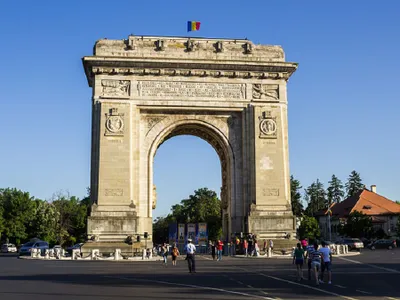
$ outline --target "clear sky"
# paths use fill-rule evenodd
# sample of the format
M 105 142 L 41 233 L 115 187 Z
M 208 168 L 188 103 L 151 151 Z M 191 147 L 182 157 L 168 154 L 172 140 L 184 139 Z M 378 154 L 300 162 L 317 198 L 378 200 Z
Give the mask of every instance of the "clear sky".
M 376 184 L 378 192 L 393 200 L 400 200 L 399 181 L 400 159 L 399 91 L 400 83 L 400 1 L 269 1 L 100 1 L 26 1 L 0 1 L 0 103 L 1 110 L 0 187 L 15 187 L 29 192 L 35 197 L 49 199 L 53 193 L 63 190 L 83 198 L 89 185 L 90 159 L 91 90 L 88 86 L 82 67 L 81 57 L 91 55 L 95 41 L 102 38 L 123 39 L 132 33 L 138 35 L 170 35 L 187 36 L 186 21 L 191 20 L 201 21 L 201 30 L 191 36 L 238 38 L 247 38 L 256 43 L 283 45 L 288 61 L 298 62 L 300 67 L 288 83 L 290 163 L 291 173 L 306 187 L 318 178 L 326 185 L 333 172 L 344 181 L 353 169 L 359 171 L 366 185 Z M 181 136 L 172 138 L 161 146 L 155 158 L 155 182 L 158 192 L 158 207 L 154 215 L 164 215 L 174 205 L 198 188 L 206 186 L 219 192 L 221 182 L 220 165 L 216 153 L 206 142 L 194 137 Z

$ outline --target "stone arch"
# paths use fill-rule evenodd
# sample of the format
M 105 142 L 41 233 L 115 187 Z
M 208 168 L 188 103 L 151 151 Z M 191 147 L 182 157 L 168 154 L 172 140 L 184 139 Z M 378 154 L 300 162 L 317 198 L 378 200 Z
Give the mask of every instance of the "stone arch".
M 146 150 L 148 154 L 147 159 L 148 182 L 147 186 L 148 212 L 148 216 L 152 215 L 152 207 L 151 202 L 153 198 L 153 170 L 154 158 L 157 150 L 162 143 L 175 136 L 182 135 L 189 135 L 196 136 L 204 140 L 212 146 L 217 153 L 220 159 L 221 167 L 222 184 L 221 191 L 221 201 L 223 220 L 223 230 L 224 236 L 229 236 L 231 232 L 230 225 L 230 220 L 232 213 L 232 206 L 235 200 L 235 180 L 236 174 L 235 169 L 235 154 L 227 134 L 229 129 L 223 121 L 213 117 L 197 115 L 189 117 L 167 117 L 150 129 L 146 137 Z

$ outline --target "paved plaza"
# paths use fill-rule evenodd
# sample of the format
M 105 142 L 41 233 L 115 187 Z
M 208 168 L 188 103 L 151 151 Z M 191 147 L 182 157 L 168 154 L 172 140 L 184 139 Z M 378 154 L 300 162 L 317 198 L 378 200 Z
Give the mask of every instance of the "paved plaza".
M 189 274 L 185 260 L 178 260 L 178 266 L 174 267 L 170 264 L 165 268 L 159 261 L 133 262 L 78 261 L 50 261 L 24 260 L 8 255 L 0 256 L 0 300 L 41 299 L 83 299 L 87 300 L 128 299 L 287 299 L 400 299 L 400 250 L 390 251 L 366 251 L 360 255 L 333 259 L 333 285 L 323 284 L 318 287 L 306 280 L 300 282 L 296 281 L 294 267 L 289 259 L 237 258 L 226 257 L 219 263 L 202 256 L 197 256 L 197 274 Z

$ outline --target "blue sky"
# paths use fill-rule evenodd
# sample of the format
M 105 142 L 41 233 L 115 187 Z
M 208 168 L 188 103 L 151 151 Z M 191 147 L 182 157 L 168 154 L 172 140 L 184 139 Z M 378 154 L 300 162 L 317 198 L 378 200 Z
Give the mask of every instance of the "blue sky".
M 376 184 L 378 192 L 392 200 L 400 200 L 399 181 L 400 160 L 399 115 L 400 59 L 400 2 L 395 0 L 382 2 L 370 1 L 248 1 L 72 1 L 3 1 L 0 5 L 0 56 L 1 108 L 0 187 L 17 187 L 39 198 L 48 199 L 56 192 L 62 190 L 83 197 L 89 184 L 91 95 L 81 64 L 81 57 L 91 54 L 95 41 L 102 38 L 123 39 L 132 33 L 138 35 L 171 35 L 186 36 L 186 21 L 191 20 L 201 21 L 201 30 L 191 36 L 242 38 L 246 37 L 256 43 L 283 45 L 288 61 L 298 62 L 300 67 L 288 83 L 289 111 L 290 172 L 306 187 L 318 178 L 326 185 L 333 172 L 344 181 L 353 169 L 359 171 L 366 185 Z M 174 205 L 198 188 L 206 186 L 217 191 L 221 185 L 219 160 L 215 152 L 206 142 L 194 137 L 181 136 L 173 138 L 162 145 L 155 158 L 155 182 L 158 192 L 158 206 L 154 215 L 164 215 Z

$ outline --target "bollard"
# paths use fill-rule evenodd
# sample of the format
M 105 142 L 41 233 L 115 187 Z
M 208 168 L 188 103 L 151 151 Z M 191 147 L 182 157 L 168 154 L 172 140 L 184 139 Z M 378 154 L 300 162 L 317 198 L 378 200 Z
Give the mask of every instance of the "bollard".
M 33 259 L 36 255 L 36 249 L 34 248 L 32 248 L 30 254 L 31 252 L 31 256 Z
M 347 255 L 348 251 L 348 245 L 345 245 L 345 252 Z
M 50 258 L 49 253 L 49 249 L 46 249 L 45 252 L 45 259 L 49 259 Z
M 121 260 L 121 249 L 115 249 L 114 258 L 114 260 Z
M 335 244 L 336 250 L 337 255 L 340 255 L 341 254 L 340 249 L 340 245 L 336 245 Z
M 99 256 L 99 249 L 92 249 L 91 252 L 91 260 L 95 260 L 99 259 L 97 257 L 98 254 Z
M 142 254 L 142 260 L 144 260 L 146 256 L 146 249 L 143 249 Z
M 77 260 L 79 256 L 80 249 L 73 249 L 72 252 L 71 259 L 73 260 Z
M 272 249 L 270 246 L 268 249 L 268 256 L 269 258 L 272 257 Z
M 150 250 L 149 259 L 152 259 L 153 251 Z

